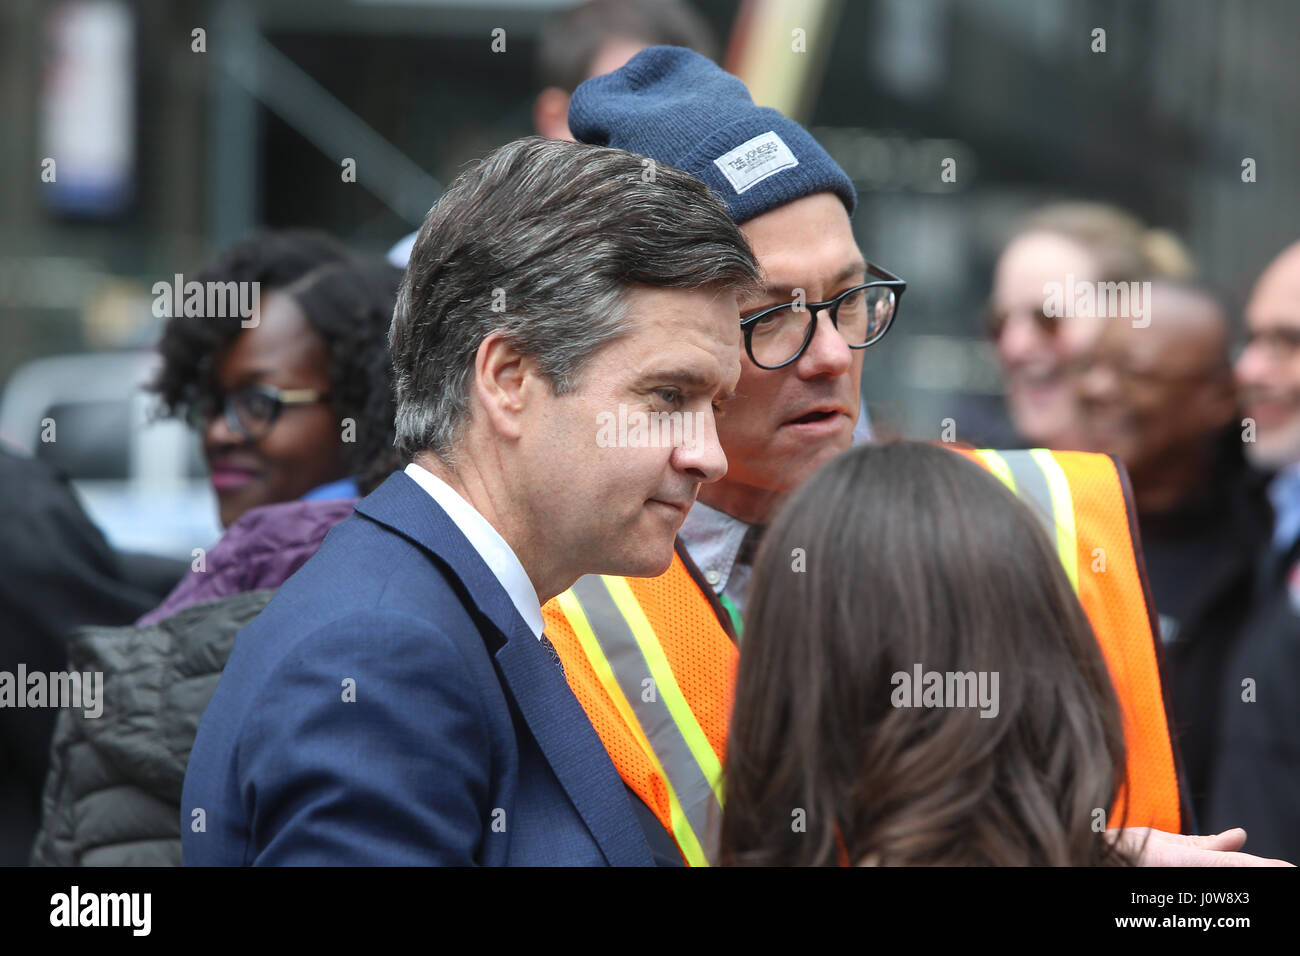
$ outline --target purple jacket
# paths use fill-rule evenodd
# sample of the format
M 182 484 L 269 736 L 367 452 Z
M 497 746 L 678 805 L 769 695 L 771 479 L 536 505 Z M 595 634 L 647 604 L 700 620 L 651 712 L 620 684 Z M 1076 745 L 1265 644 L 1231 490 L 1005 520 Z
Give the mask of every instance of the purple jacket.
M 231 525 L 205 557 L 205 570 L 189 572 L 177 585 L 160 606 L 138 619 L 134 626 L 144 626 L 166 619 L 186 607 L 261 588 L 278 588 L 317 551 L 329 529 L 352 514 L 357 498 L 281 502 L 251 509 Z

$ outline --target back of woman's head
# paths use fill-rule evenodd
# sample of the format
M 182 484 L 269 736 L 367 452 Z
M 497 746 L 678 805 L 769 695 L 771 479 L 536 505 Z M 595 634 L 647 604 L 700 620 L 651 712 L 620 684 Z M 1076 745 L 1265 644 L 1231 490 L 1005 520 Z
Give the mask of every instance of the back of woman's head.
M 791 498 L 765 535 L 752 580 L 727 761 L 722 858 L 731 863 L 832 864 L 843 858 L 893 865 L 1028 864 L 1077 865 L 1123 861 L 1100 830 L 1123 780 L 1124 747 L 1117 701 L 1092 630 L 1036 517 L 990 474 L 962 456 L 937 446 L 899 443 L 851 449 L 818 472 Z M 963 707 L 959 697 L 923 697 L 915 677 L 937 671 L 946 693 L 969 692 Z

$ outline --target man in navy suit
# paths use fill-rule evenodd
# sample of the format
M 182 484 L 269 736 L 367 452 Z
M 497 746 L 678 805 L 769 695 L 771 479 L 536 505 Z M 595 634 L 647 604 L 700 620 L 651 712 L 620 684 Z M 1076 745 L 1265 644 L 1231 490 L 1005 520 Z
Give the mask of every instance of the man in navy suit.
M 712 414 L 740 377 L 738 300 L 756 289 L 758 265 L 726 210 L 695 178 L 617 149 L 530 139 L 510 143 L 461 176 L 429 213 L 413 251 L 390 330 L 397 396 L 397 445 L 411 463 L 367 497 L 239 638 L 198 731 L 181 798 L 185 864 L 643 864 L 680 859 L 666 833 L 622 783 L 542 631 L 541 605 L 587 573 L 655 575 L 669 567 L 674 537 L 701 484 L 726 472 Z

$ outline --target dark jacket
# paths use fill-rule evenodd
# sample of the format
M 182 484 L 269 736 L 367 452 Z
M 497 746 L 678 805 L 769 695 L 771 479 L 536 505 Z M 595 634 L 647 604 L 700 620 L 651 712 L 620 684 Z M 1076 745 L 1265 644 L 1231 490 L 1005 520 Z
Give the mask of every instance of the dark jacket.
M 92 720 L 76 709 L 66 709 L 59 713 L 44 796 L 41 827 L 32 856 L 33 865 L 72 866 L 178 866 L 181 860 L 179 811 L 182 782 L 198 721 L 213 693 L 238 631 L 261 611 L 274 592 L 266 588 L 228 597 L 213 603 L 194 605 L 159 623 L 142 627 L 88 627 L 76 634 L 69 644 L 69 662 L 72 669 L 105 672 L 103 713 Z
M 135 619 L 173 584 L 181 571 L 162 562 L 148 562 L 150 570 L 162 568 L 162 582 L 132 573 L 131 559 L 113 551 L 82 509 L 64 475 L 42 462 L 0 449 L 0 671 L 15 674 L 21 663 L 29 673 L 65 670 L 66 636 L 72 629 L 88 624 L 123 625 Z M 51 708 L 0 708 L 0 866 L 17 866 L 26 863 L 38 828 L 41 800 L 57 711 Z
M 1239 433 L 1230 430 L 1223 437 L 1207 482 L 1192 497 L 1166 513 L 1139 513 L 1141 544 L 1155 608 L 1159 615 L 1167 668 L 1172 729 L 1180 749 L 1199 830 L 1204 832 L 1211 771 L 1226 685 L 1225 664 L 1250 615 L 1259 553 L 1267 547 L 1273 519 L 1262 476 L 1251 470 L 1243 457 Z
M 331 532 L 317 554 L 281 589 L 258 619 L 242 631 L 195 740 L 182 794 L 183 852 L 186 865 L 383 864 L 652 865 L 652 851 L 620 777 L 554 657 L 531 630 L 496 577 L 455 524 L 413 479 L 398 472 L 358 505 L 354 515 Z
M 235 522 L 204 559 L 204 571 L 192 570 L 159 607 L 140 618 L 135 626 L 87 628 L 72 639 L 71 651 L 79 669 L 105 672 L 103 715 L 89 719 L 77 710 L 59 715 L 42 802 L 42 820 L 31 862 L 49 865 L 180 865 L 179 805 L 183 774 L 200 717 L 214 691 L 239 629 L 253 619 L 277 589 L 318 549 L 328 530 L 352 512 L 354 500 L 289 501 L 252 509 Z
M 1300 863 L 1300 546 L 1298 542 L 1284 558 L 1265 557 L 1261 563 L 1260 579 L 1250 620 L 1225 657 L 1217 703 L 1221 716 L 1213 750 L 1204 820 L 1208 831 L 1240 826 L 1248 830 L 1246 852 Z

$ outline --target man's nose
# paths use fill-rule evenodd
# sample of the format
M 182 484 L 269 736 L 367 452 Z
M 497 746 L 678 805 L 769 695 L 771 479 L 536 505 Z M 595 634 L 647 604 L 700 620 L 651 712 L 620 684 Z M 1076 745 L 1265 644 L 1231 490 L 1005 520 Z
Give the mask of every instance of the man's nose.
M 801 377 L 810 378 L 824 375 L 837 376 L 846 372 L 852 365 L 853 351 L 833 323 L 828 308 L 818 312 L 813 336 L 804 353 L 795 366 Z
M 1044 334 L 1033 319 L 1027 315 L 1018 312 L 1010 315 L 1007 319 L 996 342 L 996 349 L 1001 360 L 1007 364 L 1026 359 L 1043 346 Z
M 715 413 L 711 410 L 707 412 L 699 412 L 691 415 L 691 428 L 683 434 L 683 441 L 674 448 L 672 460 L 675 467 L 701 483 L 709 483 L 721 479 L 727 473 L 728 463 L 717 433 Z
M 211 416 L 204 427 L 204 442 L 207 447 L 214 448 L 241 444 L 245 443 L 245 438 L 230 427 L 224 412 L 219 412 Z

